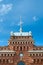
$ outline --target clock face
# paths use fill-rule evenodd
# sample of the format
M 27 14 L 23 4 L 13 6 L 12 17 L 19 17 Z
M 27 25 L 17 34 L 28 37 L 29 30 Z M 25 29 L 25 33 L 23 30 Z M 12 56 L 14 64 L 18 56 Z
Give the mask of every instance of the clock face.
M 19 56 L 22 57 L 23 57 L 23 53 L 20 53 Z

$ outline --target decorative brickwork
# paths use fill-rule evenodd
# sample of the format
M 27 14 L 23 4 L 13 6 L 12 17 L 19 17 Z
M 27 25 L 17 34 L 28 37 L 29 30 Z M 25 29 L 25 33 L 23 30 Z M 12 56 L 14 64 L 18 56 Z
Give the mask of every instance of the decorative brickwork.
M 21 36 L 23 35 L 19 36 L 13 36 L 15 35 L 11 36 L 8 42 L 8 46 L 2 47 L 0 47 L 0 65 L 18 65 L 19 62 L 24 62 L 25 65 L 43 65 L 43 47 L 38 47 L 34 45 L 34 42 L 32 36 Z

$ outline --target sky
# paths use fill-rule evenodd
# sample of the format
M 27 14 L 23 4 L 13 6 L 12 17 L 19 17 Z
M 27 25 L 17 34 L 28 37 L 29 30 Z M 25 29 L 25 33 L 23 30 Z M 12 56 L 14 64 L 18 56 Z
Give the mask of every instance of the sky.
M 42 46 L 43 44 L 43 0 L 0 0 L 0 46 L 7 46 L 8 45 L 8 41 L 10 38 L 10 33 L 11 31 L 16 32 L 18 32 L 20 28 L 20 26 L 18 25 L 20 22 L 20 16 L 21 16 L 23 24 L 22 25 L 23 31 L 26 32 L 32 31 L 32 36 L 35 42 L 33 43 L 38 46 Z

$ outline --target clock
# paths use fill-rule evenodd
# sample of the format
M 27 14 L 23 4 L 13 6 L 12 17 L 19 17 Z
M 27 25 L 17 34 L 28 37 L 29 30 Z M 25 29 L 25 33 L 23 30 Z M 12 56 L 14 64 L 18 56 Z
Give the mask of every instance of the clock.
M 19 56 L 22 57 L 23 57 L 23 53 L 20 53 Z

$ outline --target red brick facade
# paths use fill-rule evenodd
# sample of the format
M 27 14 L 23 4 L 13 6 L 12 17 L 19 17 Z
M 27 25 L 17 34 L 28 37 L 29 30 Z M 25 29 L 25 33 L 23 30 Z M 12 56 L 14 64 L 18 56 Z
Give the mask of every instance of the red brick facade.
M 34 45 L 34 42 L 32 36 L 11 36 L 8 42 L 8 46 L 2 47 L 0 47 L 0 65 L 19 65 L 17 64 L 21 61 L 25 63 L 25 65 L 43 65 L 43 47 L 38 47 Z

